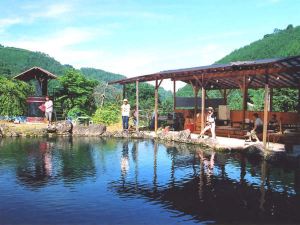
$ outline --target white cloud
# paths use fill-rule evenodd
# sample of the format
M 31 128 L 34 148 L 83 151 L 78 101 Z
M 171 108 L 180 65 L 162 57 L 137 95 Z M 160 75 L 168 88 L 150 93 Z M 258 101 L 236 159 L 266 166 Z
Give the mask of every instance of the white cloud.
M 67 16 L 65 15 L 72 11 L 72 7 L 70 4 L 62 3 L 58 3 L 60 4 L 56 4 L 50 5 L 46 7 L 44 5 L 36 6 L 39 8 L 34 9 L 29 15 L 29 17 L 32 19 L 45 18 L 56 18 L 62 16 L 62 14 L 65 18 Z
M 2 32 L 7 28 L 11 26 L 16 24 L 21 23 L 22 20 L 19 18 L 3 18 L 5 19 L 0 19 L 0 32 Z
M 92 40 L 97 37 L 108 34 L 105 31 L 92 29 L 88 29 L 69 27 L 60 32 L 47 37 L 41 36 L 37 38 L 25 39 L 13 41 L 7 41 L 3 43 L 8 46 L 12 46 L 27 49 L 33 51 L 38 51 L 46 53 L 54 58 L 60 62 L 64 64 L 71 64 L 75 66 L 83 66 L 88 64 L 88 60 L 91 60 L 98 57 L 102 55 L 102 51 L 92 50 L 82 50 L 77 47 Z

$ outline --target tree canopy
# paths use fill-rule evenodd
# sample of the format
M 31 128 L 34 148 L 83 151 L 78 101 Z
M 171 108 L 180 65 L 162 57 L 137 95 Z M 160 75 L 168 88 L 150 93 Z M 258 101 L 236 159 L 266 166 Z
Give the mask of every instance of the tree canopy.
M 80 109 L 84 112 L 89 114 L 95 110 L 95 102 L 93 96 L 93 92 L 98 83 L 97 81 L 88 79 L 82 74 L 78 71 L 73 69 L 69 69 L 63 76 L 59 77 L 59 81 L 61 86 L 61 88 L 57 95 L 58 95 L 57 101 L 62 104 L 65 111 L 67 112 L 75 108 Z
M 26 102 L 26 98 L 32 94 L 33 92 L 33 88 L 29 85 L 23 81 L 13 80 L 3 77 L 0 76 L 0 115 L 5 116 L 16 116 L 23 115 L 26 113 L 27 109 Z

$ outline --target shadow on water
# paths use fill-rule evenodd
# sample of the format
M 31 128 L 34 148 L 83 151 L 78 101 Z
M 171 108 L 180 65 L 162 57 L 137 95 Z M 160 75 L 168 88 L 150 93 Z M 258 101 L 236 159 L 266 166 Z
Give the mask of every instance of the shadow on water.
M 63 218 L 67 212 L 81 212 L 81 217 L 77 216 L 70 217 L 63 223 L 99 224 L 99 218 L 107 218 L 100 223 L 122 224 L 135 224 L 139 221 L 144 224 L 154 224 L 152 219 L 163 214 L 169 216 L 167 220 L 162 221 L 161 224 L 192 223 L 259 224 L 300 224 L 300 216 L 298 212 L 300 208 L 300 172 L 299 165 L 294 167 L 283 163 L 279 164 L 271 164 L 256 158 L 250 158 L 243 154 L 237 153 L 220 153 L 190 145 L 158 143 L 152 140 L 125 140 L 89 138 L 25 138 L 0 140 L 0 182 L 8 178 L 15 179 L 19 187 L 23 187 L 34 194 L 42 190 L 50 202 L 60 209 L 61 215 L 47 216 L 43 213 L 53 209 L 43 202 L 27 200 L 29 205 L 36 204 L 41 204 L 44 210 L 39 212 L 41 216 L 35 215 L 39 221 L 55 224 Z M 12 209 L 0 208 L 4 210 L 0 218 L 12 224 L 16 224 L 24 222 L 20 216 L 20 221 L 12 222 L 9 212 L 14 213 L 22 208 L 22 203 L 14 204 L 11 199 L 14 194 L 18 194 L 10 186 L 6 189 L 4 183 L 1 190 L 11 191 L 6 194 L 0 193 L 0 200 L 13 205 Z M 158 212 L 150 214 L 149 219 L 139 216 L 145 203 L 159 208 Z M 133 201 L 132 209 L 137 215 L 128 216 L 122 209 L 128 206 Z M 74 196 L 64 188 L 74 187 Z M 62 191 L 61 195 L 56 194 L 57 190 Z M 63 208 L 60 202 L 65 202 Z M 31 223 L 35 220 L 30 220 L 26 221 Z

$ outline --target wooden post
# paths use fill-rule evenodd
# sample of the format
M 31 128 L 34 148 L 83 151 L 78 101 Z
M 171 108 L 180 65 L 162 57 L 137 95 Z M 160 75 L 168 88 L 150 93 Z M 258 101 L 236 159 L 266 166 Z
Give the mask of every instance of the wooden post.
M 173 80 L 173 109 L 175 112 L 176 106 L 176 80 Z
M 247 103 L 248 89 L 246 81 L 246 76 L 244 76 L 243 79 L 242 92 L 243 96 L 242 111 L 243 109 L 242 118 L 242 127 L 244 130 L 245 126 L 246 111 L 247 109 Z
M 123 91 L 122 96 L 123 94 L 123 99 L 127 98 L 126 97 L 126 86 L 127 85 L 123 84 Z
M 269 111 L 272 112 L 273 110 L 273 88 L 270 88 L 270 92 L 269 107 Z
M 154 109 L 155 115 L 155 127 L 154 131 L 155 129 L 155 134 L 157 134 L 158 122 L 158 81 L 156 78 L 155 83 L 155 111 Z
M 269 101 L 269 89 L 268 80 L 265 85 L 265 92 L 264 107 L 264 111 L 263 128 L 263 142 L 264 150 L 266 150 L 267 134 L 268 117 Z
M 136 110 L 135 108 L 136 112 L 136 132 L 140 131 L 139 130 L 139 82 L 140 81 L 136 80 Z
M 227 105 L 227 98 L 228 94 L 227 93 L 227 89 L 224 89 L 224 93 L 223 97 L 224 101 L 224 104 Z
M 202 86 L 202 90 L 201 103 L 201 131 L 203 131 L 205 127 L 205 99 L 206 91 L 204 86 Z
M 196 124 L 196 116 L 198 109 L 198 103 L 197 99 L 198 101 L 197 95 L 198 97 L 199 87 L 196 85 L 192 85 L 194 93 L 194 124 Z

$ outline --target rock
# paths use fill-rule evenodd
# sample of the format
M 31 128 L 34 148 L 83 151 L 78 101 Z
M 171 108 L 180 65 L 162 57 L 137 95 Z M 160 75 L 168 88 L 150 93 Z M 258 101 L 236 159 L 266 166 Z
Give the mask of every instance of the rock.
M 47 129 L 49 133 L 53 133 L 55 132 L 59 135 L 67 135 L 71 133 L 72 133 L 72 129 L 73 127 L 72 123 L 71 123 L 67 121 L 59 121 L 55 123 L 53 127 L 53 125 L 51 126 Z
M 191 134 L 190 130 L 187 129 L 187 130 L 177 132 L 175 131 L 171 131 L 167 132 L 161 131 L 163 132 L 158 133 L 158 138 L 162 140 L 168 141 L 185 142 L 190 143 L 191 141 Z
M 72 131 L 73 135 L 82 136 L 99 136 L 103 134 L 106 130 L 106 126 L 105 125 L 97 124 L 93 124 L 88 126 L 78 125 L 73 127 Z
M 6 134 L 8 131 L 8 126 L 5 124 L 0 124 L 0 137 L 2 137 L 6 136 Z
M 134 132 L 132 133 L 131 134 L 131 138 L 133 138 L 140 139 L 145 138 L 144 132 Z
M 184 142 L 188 142 L 189 139 L 190 141 L 191 137 L 191 132 L 188 128 L 187 130 L 179 131 L 178 134 L 178 141 Z

